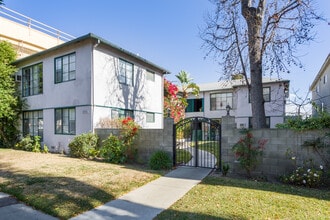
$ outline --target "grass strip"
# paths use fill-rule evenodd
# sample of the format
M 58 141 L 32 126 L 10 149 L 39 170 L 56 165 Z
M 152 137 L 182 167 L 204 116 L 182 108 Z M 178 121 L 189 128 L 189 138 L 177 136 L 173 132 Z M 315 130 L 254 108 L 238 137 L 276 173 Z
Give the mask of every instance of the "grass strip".
M 330 191 L 298 187 L 280 184 L 275 184 L 264 182 L 258 182 L 247 180 L 211 176 L 204 179 L 202 183 L 196 186 L 181 199 L 168 209 L 164 211 L 156 217 L 157 220 L 168 219 L 318 219 L 329 219 L 330 213 Z

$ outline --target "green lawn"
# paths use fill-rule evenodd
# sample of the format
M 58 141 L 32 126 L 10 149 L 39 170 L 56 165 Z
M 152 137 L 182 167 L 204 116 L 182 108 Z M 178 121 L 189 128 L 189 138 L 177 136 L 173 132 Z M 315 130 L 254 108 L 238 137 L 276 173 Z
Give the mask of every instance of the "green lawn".
M 119 165 L 88 160 L 71 158 L 64 155 L 56 154 L 46 154 L 36 153 L 7 149 L 0 149 L 0 191 L 13 195 L 18 199 L 39 210 L 62 219 L 67 219 L 117 198 L 124 194 L 157 178 L 164 173 L 156 173 L 138 165 Z
M 203 182 L 195 187 L 190 191 L 181 199 L 168 209 L 163 212 L 156 218 L 157 220 L 166 219 L 298 219 L 330 219 L 330 191 L 297 187 L 279 184 L 274 184 L 263 182 L 258 182 L 240 179 L 234 179 L 226 177 L 217 177 L 212 176 L 205 178 Z
M 176 162 L 179 166 L 181 164 L 185 164 L 187 163 L 191 160 L 192 156 L 190 152 L 186 150 L 182 149 L 176 149 Z

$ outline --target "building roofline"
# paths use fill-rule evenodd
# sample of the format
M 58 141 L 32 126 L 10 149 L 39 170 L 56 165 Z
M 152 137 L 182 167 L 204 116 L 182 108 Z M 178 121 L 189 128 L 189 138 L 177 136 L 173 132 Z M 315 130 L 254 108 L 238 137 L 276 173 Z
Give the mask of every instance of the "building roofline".
M 111 47 L 112 48 L 128 55 L 133 58 L 145 63 L 154 67 L 162 72 L 162 74 L 169 74 L 170 72 L 166 69 L 159 66 L 135 54 L 116 45 L 92 33 L 88 33 L 88 34 L 82 36 L 74 39 L 72 40 L 56 46 L 42 51 L 23 58 L 17 60 L 12 63 L 15 64 L 44 55 L 57 50 L 65 47 L 85 40 L 92 39 Z
M 201 83 L 196 85 L 200 86 L 200 91 L 210 91 L 225 90 L 229 90 L 238 87 L 242 87 L 246 86 L 246 83 L 244 79 L 241 79 L 237 80 L 224 80 L 216 82 L 206 83 Z M 291 82 L 289 80 L 281 79 L 277 79 L 263 78 L 263 82 L 262 83 L 263 85 L 267 84 L 280 83 L 287 83 Z
M 330 52 L 327 57 L 321 67 L 318 73 L 315 77 L 309 89 L 311 92 L 313 89 L 316 85 L 319 79 L 327 66 L 330 65 Z

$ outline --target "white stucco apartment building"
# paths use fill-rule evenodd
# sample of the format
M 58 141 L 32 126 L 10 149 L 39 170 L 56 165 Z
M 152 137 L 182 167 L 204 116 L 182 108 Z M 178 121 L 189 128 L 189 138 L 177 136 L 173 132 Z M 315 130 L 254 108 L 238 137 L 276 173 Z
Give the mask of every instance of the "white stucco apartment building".
M 68 42 L 18 60 L 14 63 L 19 69 L 17 74 L 21 80 L 22 97 L 27 100 L 28 107 L 22 114 L 22 135 L 30 134 L 42 136 L 42 142 L 53 150 L 67 150 L 68 144 L 73 137 L 82 133 L 93 131 L 102 117 L 115 118 L 130 116 L 144 128 L 163 128 L 163 75 L 168 71 L 156 65 L 93 34 L 88 34 Z
M 314 102 L 318 107 L 320 111 L 325 111 L 330 112 L 330 80 L 329 82 L 330 74 L 330 54 L 328 54 L 328 55 L 312 83 L 310 87 L 310 91 L 312 92 L 312 102 Z M 317 113 L 316 109 L 313 109 L 313 115 L 316 115 Z
M 192 95 L 190 95 L 188 99 L 188 106 L 186 110 L 186 117 L 205 117 L 221 120 L 221 118 L 227 114 L 226 106 L 229 105 L 231 109 L 229 113 L 231 116 L 235 116 L 235 121 L 238 128 L 249 128 L 251 125 L 251 120 L 252 114 L 249 91 L 244 80 L 227 80 L 211 83 L 199 84 L 200 90 L 199 98 Z M 265 104 L 265 111 L 267 124 L 270 128 L 274 128 L 276 124 L 284 122 L 286 99 L 288 95 L 289 85 L 289 80 L 278 80 L 263 78 L 263 88 Z

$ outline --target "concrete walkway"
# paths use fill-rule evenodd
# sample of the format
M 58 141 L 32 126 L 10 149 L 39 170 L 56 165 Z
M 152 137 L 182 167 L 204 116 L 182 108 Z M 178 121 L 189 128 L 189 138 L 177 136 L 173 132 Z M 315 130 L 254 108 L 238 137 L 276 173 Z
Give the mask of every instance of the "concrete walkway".
M 72 218 L 72 220 L 85 220 L 89 219 L 98 220 L 139 220 L 137 219 L 145 220 L 152 219 L 164 210 L 168 208 L 184 195 L 212 171 L 208 168 L 178 167 L 177 169 L 172 171 L 163 177 L 161 177 L 119 198 L 94 209 Z
M 57 218 L 51 216 L 43 213 L 21 203 L 14 198 L 7 194 L 0 192 L 0 220 L 57 220 Z
M 166 175 L 155 180 L 135 190 L 128 193 L 116 200 L 111 201 L 101 206 L 70 219 L 73 220 L 119 220 L 123 219 L 128 220 L 145 220 L 152 219 L 164 210 L 168 208 L 185 194 L 211 172 L 211 169 L 207 168 L 183 167 L 178 167 L 178 168 L 170 172 Z M 33 209 L 18 201 L 14 198 L 7 194 L 0 192 L 0 220 L 56 220 L 56 218 Z

